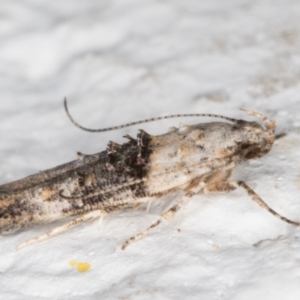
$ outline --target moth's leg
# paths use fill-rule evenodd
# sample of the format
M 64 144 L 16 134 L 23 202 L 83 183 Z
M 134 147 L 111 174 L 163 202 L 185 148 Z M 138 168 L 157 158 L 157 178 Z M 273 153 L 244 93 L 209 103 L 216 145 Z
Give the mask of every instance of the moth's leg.
M 158 220 L 145 230 L 137 234 L 126 241 L 122 246 L 122 250 L 123 250 L 128 246 L 134 242 L 145 236 L 149 231 L 157 226 L 165 220 L 167 220 L 173 217 L 176 212 L 186 203 L 191 196 L 187 197 L 188 196 L 183 196 L 178 202 L 178 203 L 162 214 Z
M 150 199 L 147 204 L 146 213 L 147 215 L 149 211 L 152 203 L 154 200 L 152 199 Z
M 205 194 L 206 193 L 213 192 L 228 192 L 232 190 L 236 189 L 236 187 L 231 185 L 228 179 L 232 173 L 232 169 L 228 169 L 230 170 L 221 170 L 214 173 L 213 175 L 206 179 L 206 185 L 204 189 Z
M 85 221 L 89 221 L 102 216 L 104 214 L 105 216 L 105 212 L 98 210 L 94 211 L 92 211 L 85 214 L 59 227 L 55 228 L 47 233 L 37 237 L 28 240 L 24 242 L 17 247 L 17 250 L 35 243 L 43 241 L 51 237 L 61 233 L 68 230 L 76 225 Z
M 104 218 L 107 214 L 105 211 L 102 211 L 100 215 L 100 216 L 98 224 L 98 231 L 100 229 L 102 222 Z
M 221 181 L 219 182 L 214 182 L 210 184 L 208 184 L 205 188 L 205 192 L 228 192 L 233 190 L 239 187 L 241 187 L 246 190 L 246 191 L 251 198 L 253 200 L 257 203 L 263 208 L 267 210 L 272 214 L 283 221 L 296 226 L 300 226 L 300 222 L 297 222 L 290 220 L 283 216 L 279 214 L 267 205 L 245 182 L 241 181 Z
M 247 192 L 250 197 L 257 203 L 262 207 L 266 209 L 272 214 L 283 221 L 296 226 L 300 226 L 300 222 L 298 222 L 290 220 L 283 216 L 279 214 L 267 205 L 245 182 L 241 181 L 232 181 L 231 183 L 237 187 L 238 186 L 244 188 Z
M 145 230 L 137 234 L 126 241 L 125 242 L 122 246 L 122 250 L 123 250 L 128 246 L 134 242 L 145 236 L 149 231 L 157 226 L 165 220 L 168 220 L 172 218 L 175 214 L 183 205 L 187 203 L 190 198 L 197 193 L 204 187 L 205 183 L 203 181 L 199 181 L 201 182 L 194 183 L 191 186 L 185 194 L 185 195 L 180 198 L 177 204 L 176 204 L 168 210 L 162 214 L 158 220 Z

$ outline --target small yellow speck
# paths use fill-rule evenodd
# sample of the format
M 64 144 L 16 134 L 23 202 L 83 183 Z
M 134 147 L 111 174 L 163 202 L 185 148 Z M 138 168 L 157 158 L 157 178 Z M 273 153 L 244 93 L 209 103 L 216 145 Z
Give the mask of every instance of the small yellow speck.
M 70 266 L 72 267 L 76 266 L 77 262 L 75 260 L 71 260 L 69 263 Z
M 89 263 L 85 262 L 78 262 L 74 260 L 70 260 L 72 261 L 69 261 L 69 265 L 72 267 L 76 267 L 78 272 L 84 272 L 88 271 L 91 267 L 91 265 Z
M 77 268 L 78 271 L 81 272 L 85 272 L 89 270 L 91 266 L 89 263 L 84 262 L 82 263 L 78 263 Z

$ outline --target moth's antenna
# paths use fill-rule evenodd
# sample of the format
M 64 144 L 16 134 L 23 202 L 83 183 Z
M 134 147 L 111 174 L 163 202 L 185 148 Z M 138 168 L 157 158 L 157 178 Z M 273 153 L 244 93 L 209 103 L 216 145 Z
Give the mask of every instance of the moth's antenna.
M 239 120 L 231 118 L 226 117 L 221 115 L 211 114 L 177 114 L 158 117 L 151 118 L 132 122 L 116 126 L 98 129 L 92 129 L 84 127 L 79 124 L 75 121 L 71 115 L 68 110 L 67 104 L 67 100 L 65 97 L 64 102 L 64 107 L 67 115 L 71 122 L 77 127 L 85 131 L 92 132 L 103 132 L 115 130 L 139 124 L 151 122 L 173 118 L 186 117 L 212 117 L 224 119 L 230 121 L 234 123 L 238 123 Z
M 275 133 L 276 126 L 276 122 L 259 113 L 245 109 L 243 109 L 241 108 L 242 111 L 244 111 L 250 115 L 251 115 L 260 119 L 263 121 L 267 129 L 273 134 Z

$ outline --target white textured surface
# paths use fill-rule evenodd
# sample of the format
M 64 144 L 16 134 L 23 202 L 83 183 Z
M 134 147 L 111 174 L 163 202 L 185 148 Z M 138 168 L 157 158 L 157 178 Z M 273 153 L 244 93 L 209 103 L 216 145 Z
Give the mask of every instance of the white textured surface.
M 274 209 L 291 219 L 300 220 L 300 158 L 299 153 L 300 99 L 300 2 L 295 0 L 265 1 L 158 0 L 86 1 L 75 0 L 29 1 L 16 0 L 0 2 L 0 160 L 1 168 L 0 181 L 4 183 L 74 159 L 76 151 L 94 153 L 103 150 L 108 140 L 122 142 L 123 133 L 135 134 L 137 127 L 103 134 L 91 134 L 80 131 L 69 123 L 61 104 L 64 96 L 68 96 L 71 113 L 81 124 L 91 127 L 103 127 L 148 117 L 181 112 L 209 112 L 250 119 L 237 109 L 243 107 L 259 111 L 278 121 L 278 132 L 289 132 L 287 136 L 277 142 L 270 154 L 238 169 L 233 177 L 245 180 Z M 172 220 L 155 229 L 147 236 L 124 251 L 119 249 L 123 241 L 151 224 L 172 199 L 155 203 L 148 215 L 142 210 L 115 213 L 106 217 L 99 231 L 96 222 L 81 225 L 66 233 L 18 252 L 14 248 L 21 242 L 44 232 L 56 225 L 43 226 L 9 236 L 0 236 L 0 299 L 7 299 L 203 299 L 248 300 L 252 299 L 295 300 L 300 299 L 300 230 L 280 221 L 253 203 L 243 191 L 238 190 L 229 194 L 198 195 Z M 150 133 L 157 134 L 165 132 L 169 126 L 178 124 L 182 119 L 140 126 Z M 71 259 L 89 262 L 92 268 L 84 274 L 67 265 Z M 201 120 L 191 119 L 182 121 L 193 124 Z

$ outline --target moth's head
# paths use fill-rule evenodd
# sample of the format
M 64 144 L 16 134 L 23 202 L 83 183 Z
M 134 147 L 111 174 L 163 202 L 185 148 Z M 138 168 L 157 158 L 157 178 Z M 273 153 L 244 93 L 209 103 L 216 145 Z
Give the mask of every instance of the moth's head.
M 245 160 L 251 159 L 258 158 L 268 153 L 272 147 L 275 139 L 276 122 L 256 112 L 251 111 L 243 109 L 241 109 L 250 115 L 254 116 L 262 120 L 263 124 L 256 122 L 250 122 L 242 120 L 237 120 L 237 125 L 241 126 L 244 133 L 244 138 L 240 141 L 239 145 L 242 156 Z

